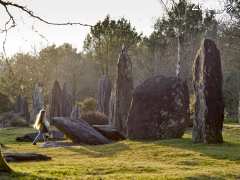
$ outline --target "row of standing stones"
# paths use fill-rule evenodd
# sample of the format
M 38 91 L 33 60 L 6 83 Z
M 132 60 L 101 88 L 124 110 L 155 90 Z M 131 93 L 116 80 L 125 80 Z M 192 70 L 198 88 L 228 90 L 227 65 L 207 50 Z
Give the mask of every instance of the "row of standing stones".
M 98 110 L 105 113 L 109 111 L 110 124 L 126 137 L 133 139 L 161 139 L 178 138 L 182 137 L 188 125 L 190 119 L 189 104 L 189 90 L 186 82 L 174 77 L 167 77 L 160 75 L 155 76 L 148 79 L 134 89 L 133 89 L 132 66 L 130 59 L 125 48 L 123 48 L 118 60 L 118 73 L 115 90 L 111 93 L 111 84 L 109 78 L 105 76 L 99 81 L 98 104 Z M 193 79 L 195 102 L 194 107 L 195 107 L 192 137 L 194 143 L 223 143 L 222 131 L 224 116 L 224 106 L 222 88 L 222 71 L 220 53 L 213 40 L 208 39 L 204 39 L 194 61 L 193 70 Z
M 190 119 L 189 106 L 189 93 L 187 83 L 184 81 L 175 77 L 167 77 L 160 75 L 155 76 L 148 79 L 134 89 L 133 85 L 132 68 L 132 64 L 126 48 L 123 47 L 118 59 L 117 72 L 117 79 L 113 88 L 111 82 L 107 76 L 103 76 L 99 81 L 98 85 L 97 104 L 97 110 L 109 116 L 109 124 L 125 137 L 132 139 L 161 139 L 178 138 L 182 137 L 188 125 Z M 222 74 L 220 53 L 213 41 L 209 39 L 204 39 L 194 61 L 193 70 L 193 79 L 195 102 L 195 111 L 192 136 L 193 142 L 200 143 L 223 143 L 222 133 L 224 114 L 224 107 L 222 89 Z M 52 117 L 69 117 L 74 120 L 80 119 L 80 108 L 72 106 L 71 97 L 67 92 L 66 85 L 62 89 L 56 80 L 53 86 L 49 109 L 50 119 L 55 119 Z M 72 124 L 58 120 L 54 123 L 66 133 L 70 133 L 73 128 L 79 127 L 79 129 L 87 128 L 90 130 L 86 132 L 88 138 L 94 134 L 94 138 L 102 139 L 91 127 L 87 127 L 85 123 L 77 121 Z M 42 86 L 36 85 L 33 95 L 33 109 L 36 114 L 44 105 Z M 70 136 L 77 133 L 77 129 L 69 135 Z M 20 108 L 18 111 L 27 111 Z M 79 137 L 84 134 L 78 134 Z

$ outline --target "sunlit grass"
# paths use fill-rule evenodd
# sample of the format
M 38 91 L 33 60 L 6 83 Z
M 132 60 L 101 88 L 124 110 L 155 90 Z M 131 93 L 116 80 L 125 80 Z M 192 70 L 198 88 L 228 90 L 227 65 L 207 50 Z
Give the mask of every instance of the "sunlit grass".
M 23 129 L 8 129 L 0 130 L 0 141 L 8 147 L 7 151 L 26 152 L 38 152 L 52 157 L 52 161 L 42 162 L 10 163 L 10 166 L 14 169 L 16 173 L 10 176 L 4 175 L 0 175 L 0 179 L 8 178 L 25 179 L 115 179 L 236 179 L 240 178 L 240 126 L 235 124 L 226 124 L 224 130 L 224 135 L 225 143 L 221 145 L 213 145 L 193 144 L 191 141 L 191 135 L 188 131 L 182 139 L 178 139 L 157 141 L 131 141 L 127 140 L 112 144 L 100 146 L 80 146 L 61 148 L 41 148 L 37 146 L 32 146 L 31 143 L 19 143 L 15 142 L 15 137 L 23 134 L 27 132 L 32 132 L 31 128 Z

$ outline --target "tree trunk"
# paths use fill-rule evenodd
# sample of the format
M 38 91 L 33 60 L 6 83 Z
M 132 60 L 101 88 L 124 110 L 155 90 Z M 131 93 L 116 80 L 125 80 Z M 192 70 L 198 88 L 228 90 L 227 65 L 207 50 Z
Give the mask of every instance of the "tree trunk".
M 0 148 L 0 172 L 8 172 L 9 173 L 14 172 L 12 170 L 8 165 L 6 161 L 3 156 L 2 152 L 1 151 L 1 146 Z

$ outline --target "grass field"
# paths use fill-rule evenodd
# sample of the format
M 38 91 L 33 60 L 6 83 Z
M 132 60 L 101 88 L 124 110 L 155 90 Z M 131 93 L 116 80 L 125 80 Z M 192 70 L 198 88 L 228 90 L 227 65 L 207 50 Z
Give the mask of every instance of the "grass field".
M 41 148 L 38 146 L 32 146 L 31 143 L 16 143 L 15 137 L 34 130 L 29 128 L 21 129 L 12 128 L 0 130 L 0 142 L 5 144 L 8 148 L 5 151 L 28 152 L 35 152 L 45 154 L 52 157 L 52 161 L 42 162 L 10 163 L 10 165 L 16 172 L 11 175 L 1 174 L 0 179 L 9 179 L 13 178 L 20 179 L 240 179 L 240 125 L 234 124 L 225 124 L 224 131 L 224 137 L 225 143 L 221 145 L 213 145 L 193 144 L 191 141 L 191 133 L 187 132 L 182 139 L 178 139 L 157 141 L 133 141 L 127 140 L 107 145 L 99 146 L 81 146 L 61 148 Z

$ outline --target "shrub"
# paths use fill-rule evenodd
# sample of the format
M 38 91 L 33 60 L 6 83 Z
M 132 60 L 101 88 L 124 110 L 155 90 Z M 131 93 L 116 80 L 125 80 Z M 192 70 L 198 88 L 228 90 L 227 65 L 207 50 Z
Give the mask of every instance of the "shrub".
M 84 113 L 81 115 L 81 119 L 85 120 L 87 122 L 91 125 L 103 125 L 108 124 L 108 117 L 104 114 L 100 112 L 89 111 L 89 112 Z
M 90 97 L 91 98 L 87 98 L 83 100 L 83 101 L 79 103 L 81 110 L 81 112 L 86 113 L 90 111 L 95 111 L 96 109 L 96 100 L 94 98 Z

